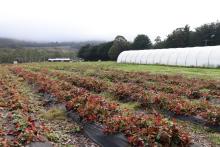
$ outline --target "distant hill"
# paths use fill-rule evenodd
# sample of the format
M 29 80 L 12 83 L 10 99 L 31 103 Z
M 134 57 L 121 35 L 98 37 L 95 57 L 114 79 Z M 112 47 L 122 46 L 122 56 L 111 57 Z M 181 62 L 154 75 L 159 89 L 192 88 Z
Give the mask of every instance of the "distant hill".
M 81 48 L 83 46 L 87 44 L 92 44 L 94 45 L 102 43 L 102 41 L 93 41 L 75 42 L 42 42 L 24 41 L 15 39 L 5 38 L 0 37 L 0 48 L 32 48 L 38 48 L 38 47 L 42 48 L 46 47 L 45 48 L 51 47 L 56 48 L 64 48 L 72 50 L 77 50 Z
M 0 64 L 3 63 L 14 63 L 12 62 L 16 60 L 20 63 L 27 62 L 40 62 L 45 61 L 49 58 L 60 58 L 64 57 L 74 59 L 76 58 L 77 52 L 81 47 L 87 44 L 91 44 L 96 45 L 102 43 L 101 41 L 95 41 L 75 42 L 42 42 L 24 41 L 15 39 L 5 38 L 1 38 L 0 36 Z

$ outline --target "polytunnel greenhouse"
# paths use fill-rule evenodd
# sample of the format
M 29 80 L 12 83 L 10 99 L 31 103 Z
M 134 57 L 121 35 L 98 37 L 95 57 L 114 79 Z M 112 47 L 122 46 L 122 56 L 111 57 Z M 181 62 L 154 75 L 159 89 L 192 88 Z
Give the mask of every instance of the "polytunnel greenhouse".
M 210 67 L 220 67 L 220 46 L 208 46 L 204 47 L 198 47 L 182 48 L 162 49 L 141 50 L 135 50 L 123 51 L 123 52 L 119 54 L 117 61 L 119 63 L 125 63 L 146 64 L 159 64 L 164 65 L 185 66 L 189 66 Z

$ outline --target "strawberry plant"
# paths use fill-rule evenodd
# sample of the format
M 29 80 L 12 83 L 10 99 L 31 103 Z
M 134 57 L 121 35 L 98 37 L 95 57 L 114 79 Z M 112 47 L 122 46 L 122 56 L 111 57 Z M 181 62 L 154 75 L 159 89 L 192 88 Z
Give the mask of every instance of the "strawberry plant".
M 18 85 L 17 80 L 14 80 L 6 68 L 3 73 L 1 70 L 0 78 L 1 76 L 0 89 L 2 96 L 0 99 L 4 99 L 4 100 L 7 104 L 5 108 L 4 109 L 4 115 L 0 117 L 4 118 L 2 124 L 3 127 L 1 127 L 0 132 L 0 146 L 23 146 L 35 141 L 45 141 L 41 139 L 41 133 L 43 133 L 42 129 L 38 126 L 36 126 L 36 121 L 29 115 L 30 111 L 29 102 L 26 96 L 24 96 L 22 92 L 18 89 Z M 18 71 L 22 71 L 19 68 Z

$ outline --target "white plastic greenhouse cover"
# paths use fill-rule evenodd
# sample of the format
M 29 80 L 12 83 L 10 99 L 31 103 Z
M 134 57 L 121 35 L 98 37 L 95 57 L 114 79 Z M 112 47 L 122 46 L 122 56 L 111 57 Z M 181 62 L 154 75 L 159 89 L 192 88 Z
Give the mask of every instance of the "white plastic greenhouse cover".
M 147 64 L 157 64 L 168 65 L 185 66 L 189 66 L 210 67 L 220 67 L 220 46 L 207 46 L 205 47 L 198 47 L 182 48 L 162 49 L 141 50 L 131 50 L 122 52 L 118 57 L 117 62 L 120 63 L 126 63 Z

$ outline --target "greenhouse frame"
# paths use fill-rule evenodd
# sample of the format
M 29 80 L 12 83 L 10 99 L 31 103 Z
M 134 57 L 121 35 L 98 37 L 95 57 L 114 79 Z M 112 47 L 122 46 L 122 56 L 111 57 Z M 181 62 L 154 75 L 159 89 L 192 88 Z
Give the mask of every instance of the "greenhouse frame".
M 207 46 L 205 47 L 198 47 L 180 48 L 162 49 L 134 50 L 124 51 L 120 53 L 117 59 L 117 63 L 124 63 L 145 64 L 158 64 L 165 65 L 182 66 L 203 67 L 220 67 L 220 46 Z

